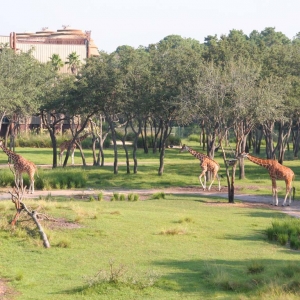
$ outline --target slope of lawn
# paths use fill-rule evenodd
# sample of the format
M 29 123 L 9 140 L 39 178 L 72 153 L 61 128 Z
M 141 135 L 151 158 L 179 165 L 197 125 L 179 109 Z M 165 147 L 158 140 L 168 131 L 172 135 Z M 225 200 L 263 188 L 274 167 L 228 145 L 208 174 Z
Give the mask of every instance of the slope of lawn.
M 26 205 L 56 219 L 68 221 L 63 225 L 53 222 L 43 222 L 51 244 L 51 249 L 44 249 L 37 233 L 24 215 L 14 230 L 8 223 L 14 213 L 13 204 L 9 201 L 0 201 L 0 277 L 8 280 L 9 285 L 15 290 L 14 299 L 186 299 L 298 299 L 300 283 L 300 253 L 267 241 L 266 230 L 273 221 L 289 217 L 263 207 L 248 207 L 240 203 L 228 204 L 223 200 L 216 198 L 193 196 L 179 196 L 165 195 L 162 192 L 161 197 L 151 197 L 137 201 L 111 201 L 107 198 L 100 201 L 90 198 L 82 199 L 49 197 L 37 200 L 26 200 Z

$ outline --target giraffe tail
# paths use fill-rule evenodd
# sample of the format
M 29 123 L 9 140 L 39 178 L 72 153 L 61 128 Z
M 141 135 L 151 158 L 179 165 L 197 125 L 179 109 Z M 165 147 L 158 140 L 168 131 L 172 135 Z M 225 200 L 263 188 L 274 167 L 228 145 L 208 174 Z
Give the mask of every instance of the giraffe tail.
M 37 178 L 40 178 L 38 174 L 38 168 L 36 166 L 36 174 Z
M 293 191 L 292 198 L 293 202 L 295 199 L 296 189 L 297 188 L 293 187 Z

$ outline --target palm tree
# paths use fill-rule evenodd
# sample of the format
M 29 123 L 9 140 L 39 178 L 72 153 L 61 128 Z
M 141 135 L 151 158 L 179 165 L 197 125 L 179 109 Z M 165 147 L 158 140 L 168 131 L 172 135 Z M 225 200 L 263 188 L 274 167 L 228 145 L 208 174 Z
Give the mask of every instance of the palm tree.
M 79 58 L 80 56 L 75 53 L 77 52 L 72 52 L 72 53 L 68 55 L 67 59 L 68 60 L 64 63 L 69 65 L 68 69 L 71 69 L 72 74 L 76 74 L 79 67 L 81 63 L 80 59 Z
M 50 62 L 53 67 L 55 71 L 59 71 L 64 65 L 64 63 L 58 54 L 53 54 L 50 58 L 51 61 Z

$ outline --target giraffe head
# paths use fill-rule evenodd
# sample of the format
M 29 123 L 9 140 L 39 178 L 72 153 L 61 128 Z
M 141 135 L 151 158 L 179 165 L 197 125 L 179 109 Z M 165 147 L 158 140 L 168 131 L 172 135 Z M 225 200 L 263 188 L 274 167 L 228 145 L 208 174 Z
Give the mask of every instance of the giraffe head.
M 248 158 L 249 153 L 244 152 L 240 153 L 237 157 L 238 159 L 243 158 Z
M 3 141 L 4 140 L 0 139 L 0 147 L 2 148 L 4 145 Z
M 188 145 L 187 147 L 184 143 L 181 149 L 180 148 L 180 153 L 186 151 L 188 151 Z

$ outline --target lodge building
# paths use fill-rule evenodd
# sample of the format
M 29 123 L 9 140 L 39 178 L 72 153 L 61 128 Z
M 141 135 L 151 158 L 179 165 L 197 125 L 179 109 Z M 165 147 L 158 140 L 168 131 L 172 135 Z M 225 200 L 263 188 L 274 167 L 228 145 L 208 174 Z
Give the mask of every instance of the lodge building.
M 81 63 L 84 63 L 86 59 L 92 56 L 99 56 L 99 52 L 97 47 L 91 37 L 91 31 L 87 31 L 83 32 L 82 30 L 72 28 L 69 26 L 63 26 L 63 28 L 56 31 L 52 31 L 46 27 L 39 31 L 33 33 L 27 32 L 17 33 L 13 32 L 8 36 L 0 36 L 0 46 L 7 46 L 14 50 L 16 53 L 21 52 L 27 52 L 32 49 L 32 55 L 39 61 L 43 63 L 49 62 L 52 55 L 55 54 L 59 55 L 63 62 L 66 62 L 69 55 L 74 52 L 79 56 Z M 27 120 L 23 120 L 19 122 L 20 130 L 24 130 L 38 128 L 41 126 L 40 118 L 36 117 L 32 117 Z M 4 135 L 7 129 L 8 124 L 8 120 L 4 119 L 2 126 L 0 136 Z M 59 72 L 66 73 L 72 72 L 68 69 L 68 65 L 64 65 Z

